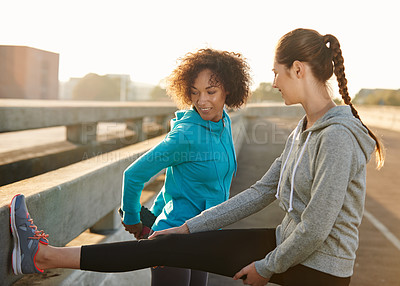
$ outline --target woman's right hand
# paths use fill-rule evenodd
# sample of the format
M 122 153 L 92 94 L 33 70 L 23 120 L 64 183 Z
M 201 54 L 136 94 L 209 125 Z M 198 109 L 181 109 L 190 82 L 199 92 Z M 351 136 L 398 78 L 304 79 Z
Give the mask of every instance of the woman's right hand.
M 160 235 L 173 234 L 189 234 L 190 232 L 188 227 L 186 223 L 185 223 L 179 227 L 175 227 L 160 231 L 156 231 L 148 238 L 151 239 L 152 239 Z
M 141 235 L 142 234 L 143 226 L 141 222 L 138 223 L 133 225 L 126 225 L 121 219 L 121 222 L 125 228 L 125 230 L 134 235 L 136 239 L 140 239 L 142 238 Z

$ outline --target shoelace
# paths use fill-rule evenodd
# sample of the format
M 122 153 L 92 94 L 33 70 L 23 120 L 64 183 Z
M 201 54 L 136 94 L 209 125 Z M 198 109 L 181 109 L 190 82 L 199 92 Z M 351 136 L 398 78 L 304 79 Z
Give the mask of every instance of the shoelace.
M 38 231 L 37 228 L 37 226 L 33 224 L 33 220 L 32 219 L 28 219 L 28 221 L 32 224 L 29 227 L 33 229 L 35 234 L 34 235 L 33 237 L 28 237 L 31 239 L 36 239 L 40 240 L 42 237 L 47 243 L 48 241 L 47 239 L 49 235 L 44 233 L 44 231 L 42 230 Z

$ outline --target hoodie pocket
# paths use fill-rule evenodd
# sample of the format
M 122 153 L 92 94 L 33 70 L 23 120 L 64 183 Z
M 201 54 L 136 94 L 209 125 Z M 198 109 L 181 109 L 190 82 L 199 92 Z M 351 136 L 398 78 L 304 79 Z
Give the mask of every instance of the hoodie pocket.
M 288 235 L 289 237 L 292 232 L 293 232 L 296 227 L 296 224 L 294 220 L 288 215 L 286 215 L 284 220 L 282 224 L 282 235 L 281 240 L 282 242 L 287 239 Z

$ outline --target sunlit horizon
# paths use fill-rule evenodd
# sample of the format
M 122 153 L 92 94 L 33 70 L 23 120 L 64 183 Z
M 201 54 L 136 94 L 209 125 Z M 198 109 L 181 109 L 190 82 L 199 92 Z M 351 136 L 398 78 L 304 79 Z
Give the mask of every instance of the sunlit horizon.
M 0 35 L 0 45 L 21 45 L 58 53 L 60 57 L 59 72 L 59 81 L 66 81 L 73 77 L 82 77 L 89 73 L 106 74 L 129 74 L 132 81 L 156 85 L 170 73 L 176 64 L 176 60 L 188 52 L 207 47 L 241 53 L 247 58 L 252 70 L 254 90 L 261 82 L 271 82 L 273 78 L 272 69 L 274 48 L 277 41 L 285 33 L 299 27 L 315 29 L 322 34 L 330 33 L 336 36 L 340 41 L 345 61 L 345 69 L 350 93 L 352 97 L 362 88 L 376 88 L 399 89 L 400 85 L 396 69 L 399 65 L 397 32 L 400 30 L 397 21 L 397 9 L 395 1 L 364 1 L 360 4 L 349 1 L 282 1 L 278 2 L 260 1 L 158 1 L 59 1 L 41 0 L 33 1 L 8 1 L 0 13 L 0 25 L 5 28 Z M 336 81 L 332 81 L 332 86 L 336 94 Z

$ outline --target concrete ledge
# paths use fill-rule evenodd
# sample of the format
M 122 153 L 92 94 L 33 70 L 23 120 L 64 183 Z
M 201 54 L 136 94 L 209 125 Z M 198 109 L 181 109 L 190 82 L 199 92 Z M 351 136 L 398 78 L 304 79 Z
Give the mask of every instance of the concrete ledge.
M 126 128 L 122 134 L 112 133 L 97 135 L 98 139 L 87 144 L 76 144 L 66 141 L 60 141 L 53 143 L 30 147 L 2 153 L 0 160 L 0 186 L 13 183 L 17 181 L 26 179 L 46 172 L 97 156 L 101 154 L 125 147 L 133 144 L 139 141 L 138 134 Z M 150 139 L 163 134 L 162 130 L 155 123 L 151 126 L 145 126 L 144 134 L 146 138 Z M 34 138 L 27 138 L 25 139 L 34 141 Z M 13 136 L 9 132 L 7 136 Z
M 121 140 L 114 139 L 107 141 L 96 141 L 91 144 L 81 145 L 74 144 L 67 141 L 39 146 L 11 152 L 3 153 L 0 162 L 0 186 L 8 184 L 38 175 L 62 167 L 93 157 L 97 155 L 124 147 L 131 144 L 123 142 L 131 142 L 135 140 L 134 134 Z
M 363 122 L 368 126 L 387 129 L 389 130 L 400 131 L 400 107 L 396 106 L 369 106 L 364 105 L 360 106 L 355 106 Z M 243 112 L 246 117 L 268 117 L 291 118 L 301 118 L 305 114 L 303 109 L 300 105 L 290 106 L 286 106 L 282 104 L 268 103 L 263 103 L 259 104 L 248 104 Z
M 81 101 L 32 100 L 0 99 L 0 132 L 6 132 L 31 129 L 58 126 L 66 126 L 91 123 L 113 121 L 123 121 L 127 119 L 143 118 L 149 116 L 172 115 L 177 109 L 173 102 L 103 102 Z

